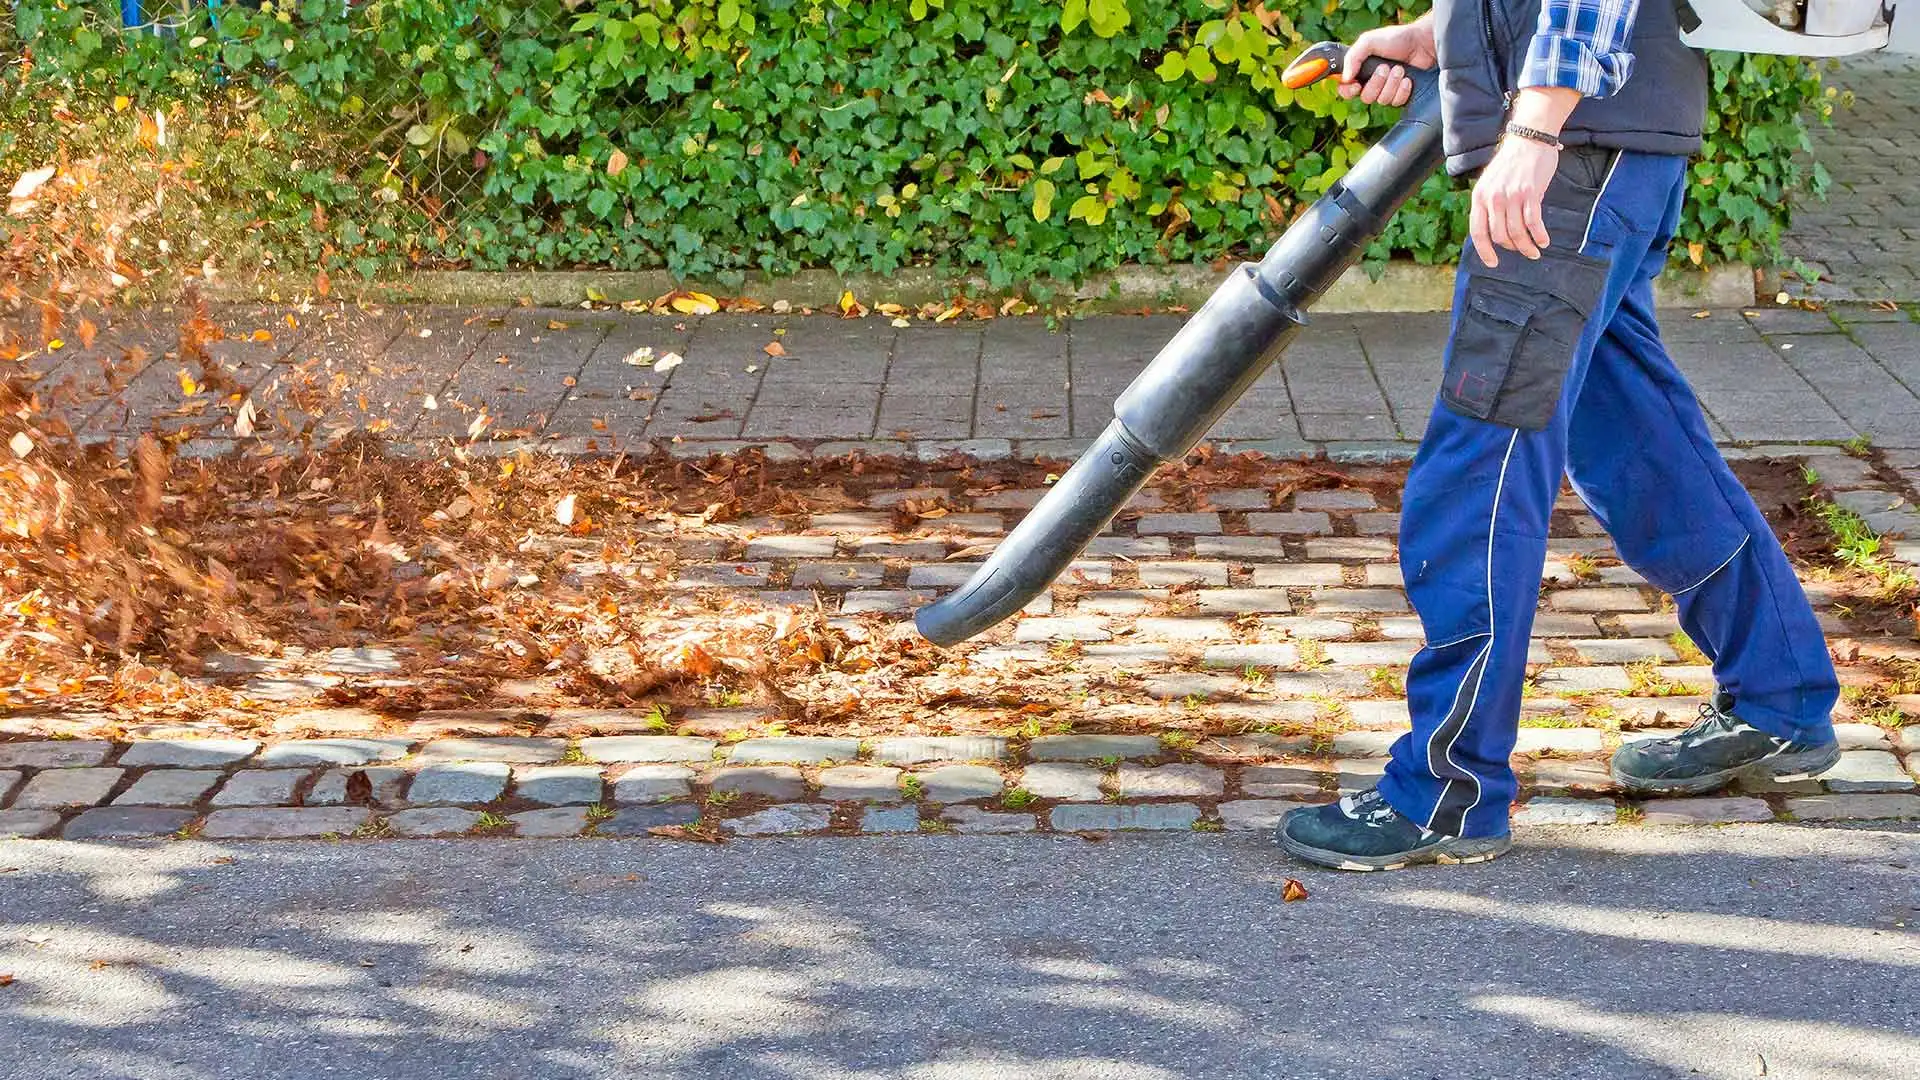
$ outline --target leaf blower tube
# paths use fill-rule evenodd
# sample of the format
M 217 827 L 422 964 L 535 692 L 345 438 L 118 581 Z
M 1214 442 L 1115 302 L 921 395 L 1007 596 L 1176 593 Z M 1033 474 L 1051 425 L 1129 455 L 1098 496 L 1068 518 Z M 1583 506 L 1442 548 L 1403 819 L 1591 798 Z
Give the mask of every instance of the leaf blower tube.
M 1241 264 L 1117 400 L 1114 421 L 1010 533 L 962 588 L 916 613 L 917 631 L 936 644 L 952 645 L 976 635 L 1017 612 L 1053 582 L 1163 464 L 1183 458 L 1214 423 L 1287 348 L 1306 322 L 1304 311 L 1353 264 L 1388 220 L 1442 163 L 1441 109 L 1436 73 L 1409 69 L 1416 89 L 1399 123 L 1291 226 L 1258 264 Z M 1344 64 L 1345 47 L 1323 42 L 1306 51 L 1286 70 L 1286 84 L 1297 90 L 1338 72 Z M 1363 82 L 1383 63 L 1375 58 L 1362 69 Z

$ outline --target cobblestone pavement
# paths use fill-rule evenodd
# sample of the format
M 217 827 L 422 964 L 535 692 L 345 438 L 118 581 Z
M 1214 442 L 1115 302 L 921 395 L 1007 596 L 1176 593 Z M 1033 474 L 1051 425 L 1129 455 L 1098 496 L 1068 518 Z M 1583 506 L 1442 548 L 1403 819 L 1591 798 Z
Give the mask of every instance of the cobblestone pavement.
M 1017 837 L 883 838 L 727 845 L 444 841 L 138 844 L 0 842 L 0 971 L 14 980 L 0 995 L 8 1080 L 312 1080 L 335 1075 L 377 1080 L 715 1080 L 1329 1080 L 1432 1077 L 1666 1080 L 1673 1077 L 1910 1080 L 1920 1043 L 1913 1001 L 1920 838 L 1913 825 L 1839 829 L 1770 824 L 1691 830 L 1522 828 L 1514 855 L 1487 866 L 1354 876 L 1290 865 L 1260 836 L 1135 835 L 1097 843 Z M 1305 901 L 1281 901 L 1289 875 L 1307 885 Z
M 0 834 L 85 839 L 196 834 L 210 839 L 494 833 L 635 836 L 686 825 L 732 834 L 1266 829 L 1287 807 L 1370 785 L 1407 718 L 1400 684 L 1423 635 L 1400 584 L 1392 497 L 1354 486 L 1315 490 L 1212 489 L 1197 507 L 1174 512 L 1151 490 L 1023 617 L 945 657 L 996 674 L 1005 697 L 1017 704 L 1023 680 L 1066 679 L 1083 689 L 1070 711 L 1032 716 L 1010 704 L 981 728 L 957 731 L 934 705 L 915 718 L 927 733 L 867 738 L 789 736 L 770 711 L 723 702 L 681 713 L 533 706 L 503 692 L 493 707 L 394 715 L 325 706 L 330 686 L 397 679 L 413 658 L 380 643 L 310 655 L 210 657 L 207 677 L 277 712 L 260 731 L 135 724 L 123 738 L 101 739 L 102 716 L 39 713 L 1 718 Z M 1598 524 L 1568 495 L 1556 512 L 1518 758 L 1527 797 L 1517 821 L 1592 824 L 1920 818 L 1920 718 L 1920 647 L 1907 638 L 1856 631 L 1833 582 L 1808 580 L 1850 689 L 1841 707 L 1843 762 L 1819 782 L 1739 787 L 1714 798 L 1626 802 L 1611 788 L 1604 759 L 1619 743 L 1687 724 L 1713 678 L 1676 624 L 1669 600 L 1616 561 Z M 1044 492 L 1017 488 L 970 496 L 958 474 L 949 489 L 869 491 L 865 509 L 680 534 L 675 588 L 724 591 L 772 607 L 819 605 L 849 634 L 866 634 L 966 579 L 979 553 Z M 1887 536 L 1920 536 L 1920 453 L 1885 451 L 1872 460 L 1808 446 L 1799 460 L 1837 501 Z M 955 509 L 899 532 L 890 513 L 905 501 L 940 499 Z M 599 563 L 596 550 L 569 549 L 578 574 L 652 575 L 653 567 Z M 1892 540 L 1894 557 L 1920 563 L 1912 541 Z M 1183 717 L 1215 724 L 1203 736 L 1179 728 Z
M 1920 178 L 1911 166 L 1920 127 L 1920 57 L 1888 55 L 1848 58 L 1828 82 L 1856 93 L 1856 107 L 1837 111 L 1831 128 L 1813 125 L 1814 159 L 1825 165 L 1834 181 L 1827 203 L 1808 201 L 1796 207 L 1793 226 L 1782 241 L 1786 253 L 1820 269 L 1827 278 L 1806 294 L 1834 300 L 1920 300 Z
M 213 369 L 183 382 L 174 313 L 150 311 L 112 325 L 87 348 L 70 346 L 31 358 L 43 392 L 65 404 L 65 418 L 89 438 L 127 438 L 155 426 L 194 438 L 189 449 L 212 455 L 243 445 L 328 441 L 365 428 L 401 442 L 479 441 L 493 451 L 529 444 L 566 452 L 669 444 L 686 455 L 770 442 L 786 453 L 838 454 L 853 449 L 936 457 L 956 448 L 977 457 L 1071 457 L 1111 420 L 1113 401 L 1179 327 L 1180 316 L 1106 316 L 1070 321 L 1057 331 L 1037 317 L 897 327 L 887 319 L 727 314 L 679 318 L 587 311 L 430 309 L 329 309 L 247 308 L 215 312 L 230 337 L 212 345 Z M 1790 309 L 1666 313 L 1667 335 L 1724 441 L 1742 443 L 1838 442 L 1865 436 L 1884 448 L 1920 448 L 1920 330 L 1906 312 L 1861 306 L 1828 311 Z M 1214 442 L 1274 456 L 1374 460 L 1410 457 L 1430 411 L 1446 327 L 1444 314 L 1321 318 L 1214 428 Z M 140 349 L 124 385 L 108 385 L 100 364 Z M 251 439 L 233 439 L 242 409 L 252 417 Z

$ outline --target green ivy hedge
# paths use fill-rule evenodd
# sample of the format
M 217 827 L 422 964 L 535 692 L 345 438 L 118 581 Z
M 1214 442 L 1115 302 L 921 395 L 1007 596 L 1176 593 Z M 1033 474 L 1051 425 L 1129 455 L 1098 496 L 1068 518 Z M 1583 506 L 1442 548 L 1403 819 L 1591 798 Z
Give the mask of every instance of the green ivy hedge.
M 268 190 L 231 193 L 278 235 L 335 265 L 373 273 L 393 265 L 657 268 L 724 282 L 807 267 L 886 272 L 911 264 L 984 271 L 997 286 L 1076 277 L 1121 264 L 1201 261 L 1261 248 L 1392 122 L 1392 112 L 1346 104 L 1324 85 L 1295 95 L 1277 84 L 1275 73 L 1304 42 L 1343 37 L 1413 13 L 1381 0 L 1336 4 L 1279 0 L 1273 8 L 1214 0 L 526 0 L 320 0 L 220 8 L 216 26 L 201 13 L 166 35 L 120 33 L 110 11 L 67 0 L 19 0 L 15 31 L 33 63 L 27 80 L 97 100 L 127 94 L 139 108 L 242 110 L 336 150 L 254 172 L 284 178 Z M 1714 119 L 1682 238 L 1693 261 L 1762 261 L 1775 253 L 1790 191 L 1826 185 L 1793 160 L 1807 117 L 1831 108 L 1811 65 L 1777 58 L 1716 56 Z M 1465 187 L 1436 176 L 1368 253 L 1450 262 L 1465 236 Z M 0 164 L 27 165 L 17 150 L 37 140 L 0 138 Z

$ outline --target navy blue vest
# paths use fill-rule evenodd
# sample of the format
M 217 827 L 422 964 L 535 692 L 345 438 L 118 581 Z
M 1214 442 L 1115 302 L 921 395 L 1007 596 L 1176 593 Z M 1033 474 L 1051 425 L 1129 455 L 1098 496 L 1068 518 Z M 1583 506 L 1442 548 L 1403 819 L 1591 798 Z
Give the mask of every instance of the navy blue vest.
M 1561 135 L 1567 145 L 1591 145 L 1661 154 L 1690 155 L 1700 150 L 1705 119 L 1709 69 L 1705 54 L 1683 44 L 1676 9 L 1671 0 L 1642 0 L 1631 44 L 1636 60 L 1631 76 L 1619 92 L 1607 98 L 1586 99 L 1576 107 Z M 1516 89 L 1539 19 L 1542 0 L 1435 0 L 1436 36 L 1440 66 L 1447 170 L 1457 176 L 1486 165 L 1506 123 L 1507 93 Z

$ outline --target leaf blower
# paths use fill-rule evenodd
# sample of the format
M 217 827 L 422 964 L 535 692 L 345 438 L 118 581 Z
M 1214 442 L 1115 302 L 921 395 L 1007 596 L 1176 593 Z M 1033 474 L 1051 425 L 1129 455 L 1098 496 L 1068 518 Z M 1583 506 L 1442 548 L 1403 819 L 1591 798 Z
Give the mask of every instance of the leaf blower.
M 915 614 L 917 630 L 934 643 L 951 645 L 974 636 L 1020 610 L 1054 580 L 1127 503 L 1161 465 L 1185 457 L 1217 419 L 1286 350 L 1306 323 L 1305 310 L 1359 258 L 1364 247 L 1442 162 L 1441 110 L 1436 73 L 1408 68 L 1415 89 L 1400 121 L 1317 201 L 1296 219 L 1260 262 L 1240 265 L 1117 400 L 1114 420 L 959 590 Z M 1301 54 L 1284 73 L 1285 86 L 1300 90 L 1341 71 L 1347 50 L 1339 43 L 1320 43 Z M 1360 75 L 1366 80 L 1385 62 L 1371 57 Z

